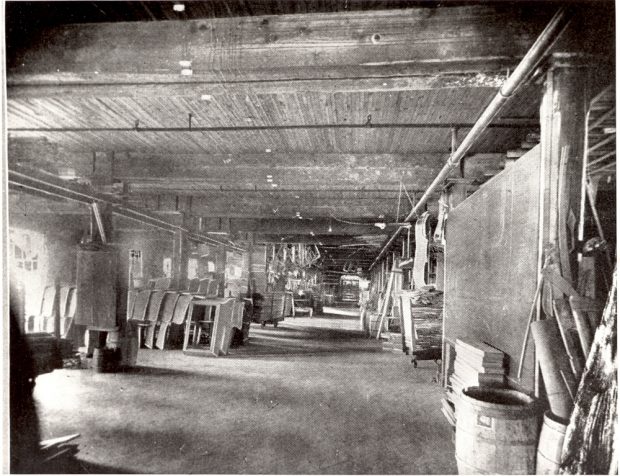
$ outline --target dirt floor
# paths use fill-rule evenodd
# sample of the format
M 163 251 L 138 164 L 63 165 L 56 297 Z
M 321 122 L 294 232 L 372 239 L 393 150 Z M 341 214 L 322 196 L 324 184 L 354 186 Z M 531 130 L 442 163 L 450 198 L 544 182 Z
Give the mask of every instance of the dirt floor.
M 65 472 L 166 473 L 209 473 L 432 474 L 456 474 L 453 433 L 440 410 L 441 387 L 432 381 L 437 368 L 433 361 L 421 362 L 416 370 L 406 356 L 382 351 L 378 341 L 361 337 L 360 333 L 346 330 L 303 326 L 301 321 L 284 320 L 277 329 L 252 325 L 250 344 L 227 357 L 213 358 L 187 356 L 178 350 L 140 350 L 136 369 L 114 374 L 98 374 L 90 370 L 59 370 L 37 377 L 36 393 L 43 439 L 80 432 L 78 466 L 64 468 Z

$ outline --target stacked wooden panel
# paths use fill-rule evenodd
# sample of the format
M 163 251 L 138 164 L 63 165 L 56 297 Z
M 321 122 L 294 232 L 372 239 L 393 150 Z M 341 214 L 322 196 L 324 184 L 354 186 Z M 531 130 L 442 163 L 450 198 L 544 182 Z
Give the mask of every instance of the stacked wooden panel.
M 456 359 L 454 365 L 454 373 L 451 375 L 450 380 L 453 392 L 458 396 L 464 388 L 474 386 L 483 386 L 502 387 L 504 384 L 505 374 L 503 362 L 504 362 L 504 353 L 482 342 L 457 339 L 455 348 L 456 352 Z

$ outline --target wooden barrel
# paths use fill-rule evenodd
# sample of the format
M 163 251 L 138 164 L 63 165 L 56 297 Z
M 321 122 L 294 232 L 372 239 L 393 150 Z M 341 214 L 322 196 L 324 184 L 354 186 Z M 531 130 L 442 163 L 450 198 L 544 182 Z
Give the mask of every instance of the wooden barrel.
M 92 367 L 94 372 L 100 373 L 105 371 L 105 349 L 99 348 L 95 348 L 93 351 L 92 363 Z
M 536 464 L 536 474 L 543 475 L 547 475 L 558 474 L 558 470 L 560 462 L 563 444 L 568 421 L 552 414 L 548 410 L 545 414 L 539 440 Z
M 118 371 L 121 357 L 120 349 L 100 348 L 95 348 L 93 352 L 92 366 L 94 371 L 99 373 L 104 372 L 114 372 Z
M 457 421 L 455 439 L 456 457 L 459 474 L 534 474 L 536 467 L 535 462 L 542 409 L 538 400 L 518 391 L 506 389 L 471 387 L 464 390 L 456 401 L 456 417 Z

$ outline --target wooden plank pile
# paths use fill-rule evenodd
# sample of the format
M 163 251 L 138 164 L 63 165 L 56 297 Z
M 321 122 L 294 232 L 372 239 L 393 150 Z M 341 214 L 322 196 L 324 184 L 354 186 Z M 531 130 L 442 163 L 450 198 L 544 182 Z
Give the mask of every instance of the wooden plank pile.
M 454 364 L 454 371 L 449 377 L 451 389 L 447 393 L 447 398 L 442 399 L 442 412 L 452 426 L 456 426 L 456 420 L 454 410 L 455 399 L 460 395 L 463 389 L 474 386 L 503 387 L 505 383 L 504 353 L 482 342 L 462 339 L 457 339 L 455 347 L 456 357 Z
M 415 308 L 412 307 L 412 318 L 414 326 L 415 345 L 416 353 L 434 348 L 441 348 L 442 344 L 442 313 L 433 309 Z
M 442 346 L 443 310 L 443 293 L 438 291 L 430 290 L 421 290 L 420 293 L 415 293 L 410 300 L 410 312 L 413 329 L 413 355 L 418 357 L 418 360 L 422 360 L 427 356 L 433 355 L 433 351 L 437 351 L 441 352 Z
M 503 363 L 504 359 L 504 353 L 482 342 L 472 341 L 457 339 L 455 347 L 456 353 L 456 359 L 454 365 L 454 372 L 450 377 L 450 381 L 454 394 L 459 395 L 463 389 L 472 386 L 485 386 L 500 387 L 504 386 L 505 380 L 505 372 Z

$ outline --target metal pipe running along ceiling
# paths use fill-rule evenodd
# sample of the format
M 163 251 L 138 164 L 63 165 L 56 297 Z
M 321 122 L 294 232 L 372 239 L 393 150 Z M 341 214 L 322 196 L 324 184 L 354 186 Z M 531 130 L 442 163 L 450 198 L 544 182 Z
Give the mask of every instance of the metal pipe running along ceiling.
M 519 87 L 523 85 L 572 18 L 573 12 L 571 8 L 563 7 L 559 9 L 516 68 L 483 112 L 458 148 L 449 158 L 447 162 L 434 180 L 404 220 L 409 222 L 416 218 L 434 191 L 439 188 L 452 170 L 458 165 L 460 161 L 479 138 L 483 132 L 500 111 L 506 102 Z M 384 246 L 369 268 L 374 267 L 386 253 L 389 247 L 405 227 L 400 226 Z
M 183 227 L 166 221 L 139 210 L 116 203 L 113 200 L 93 194 L 74 190 L 70 187 L 54 183 L 44 179 L 32 177 L 25 173 L 13 170 L 8 170 L 8 181 L 10 185 L 27 189 L 69 200 L 75 201 L 89 205 L 93 203 L 106 203 L 111 205 L 113 213 L 128 219 L 132 220 L 170 232 L 181 231 L 186 232 L 189 239 L 217 246 L 222 246 L 240 251 L 245 250 L 231 242 L 227 243 L 191 231 Z

